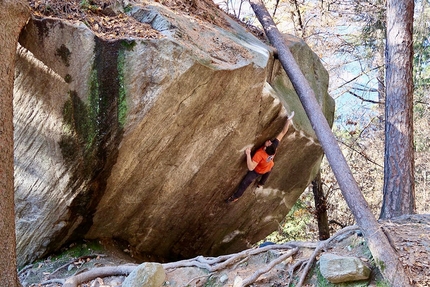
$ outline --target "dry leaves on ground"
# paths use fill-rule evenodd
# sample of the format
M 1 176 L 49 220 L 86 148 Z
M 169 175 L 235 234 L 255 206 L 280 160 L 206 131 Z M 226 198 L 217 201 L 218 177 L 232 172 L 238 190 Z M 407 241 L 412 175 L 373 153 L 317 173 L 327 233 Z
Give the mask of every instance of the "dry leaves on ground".
M 421 287 L 426 286 L 430 286 L 430 264 L 429 260 L 430 256 L 430 215 L 411 215 L 385 222 L 383 226 L 384 231 L 388 234 L 390 240 L 400 255 L 400 260 L 405 268 L 412 276 L 414 286 Z
M 129 37 L 151 39 L 161 37 L 160 33 L 147 24 L 141 23 L 135 19 L 123 13 L 112 5 L 116 1 L 89 1 L 75 0 L 71 1 L 53 0 L 29 0 L 29 4 L 35 17 L 52 17 L 64 19 L 73 22 L 82 22 L 95 33 L 99 37 L 105 39 L 125 38 Z

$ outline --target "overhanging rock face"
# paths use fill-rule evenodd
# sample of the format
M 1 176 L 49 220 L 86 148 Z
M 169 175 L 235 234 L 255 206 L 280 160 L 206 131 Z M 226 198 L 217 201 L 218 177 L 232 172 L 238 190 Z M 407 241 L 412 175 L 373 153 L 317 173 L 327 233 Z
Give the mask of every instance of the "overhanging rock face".
M 98 38 L 82 24 L 76 25 L 52 19 L 34 20 L 27 25 L 20 38 L 14 95 L 15 151 L 15 174 L 18 262 L 22 265 L 58 248 L 69 241 L 81 238 L 115 238 L 129 243 L 134 252 L 170 259 L 202 255 L 214 255 L 237 251 L 263 238 L 274 230 L 316 174 L 322 157 L 322 150 L 293 88 L 270 48 L 230 19 L 230 28 L 221 28 L 182 16 L 154 3 L 147 7 L 135 7 L 130 13 L 140 20 L 150 22 L 165 35 L 159 39 L 123 39 L 108 41 Z M 287 115 L 294 110 L 296 114 L 293 127 L 281 143 L 275 159 L 275 167 L 264 189 L 256 193 L 250 188 L 238 202 L 228 205 L 223 201 L 233 193 L 246 171 L 244 149 L 249 146 L 258 147 L 281 130 Z M 300 40 L 286 36 L 286 40 L 315 92 L 329 122 L 333 120 L 334 103 L 327 93 L 328 75 L 315 54 Z

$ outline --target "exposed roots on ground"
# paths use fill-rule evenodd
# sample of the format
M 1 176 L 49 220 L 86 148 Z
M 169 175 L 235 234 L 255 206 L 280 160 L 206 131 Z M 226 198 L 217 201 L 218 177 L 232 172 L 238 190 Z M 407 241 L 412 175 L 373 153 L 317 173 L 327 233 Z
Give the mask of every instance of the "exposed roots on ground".
M 295 247 L 271 262 L 266 267 L 259 269 L 251 276 L 250 276 L 244 280 L 243 279 L 242 286 L 247 286 L 255 282 L 262 275 L 270 271 L 273 267 L 297 253 L 299 249 L 298 247 Z
M 62 285 L 65 287 L 76 287 L 81 283 L 95 279 L 99 277 L 117 276 L 130 274 L 136 267 L 136 265 L 120 265 L 122 266 L 105 267 L 95 268 L 86 272 L 76 275 L 70 277 L 65 279 L 54 279 L 43 282 L 42 281 L 42 285 L 45 285 L 53 283 L 57 283 Z
M 103 257 L 106 255 L 100 254 L 93 254 L 95 255 L 90 255 L 78 257 L 79 258 L 70 261 L 57 268 L 57 269 L 52 272 L 51 273 L 48 277 L 48 279 L 54 278 L 53 277 L 53 275 L 62 269 L 67 267 L 71 264 L 78 264 L 82 262 L 84 262 L 90 259 L 99 257 Z
M 350 226 L 339 231 L 327 240 L 318 242 L 290 242 L 283 244 L 274 244 L 245 250 L 238 253 L 216 257 L 207 257 L 199 256 L 191 259 L 162 264 L 166 272 L 167 280 L 174 286 L 198 286 L 215 278 L 228 280 L 229 286 L 234 279 L 235 286 L 248 286 L 252 284 L 256 286 L 302 286 L 315 280 L 316 275 L 311 273 L 321 252 L 328 252 L 359 257 L 372 266 L 372 257 L 357 226 Z M 122 265 L 126 262 L 138 262 L 116 255 L 116 260 L 112 258 L 99 257 L 92 259 L 88 256 L 63 261 L 54 268 L 53 262 L 49 259 L 41 263 L 35 263 L 24 268 L 18 273 L 22 282 L 35 282 L 26 279 L 41 273 L 43 267 L 43 276 L 39 278 L 51 279 L 41 284 L 51 287 L 62 285 L 67 287 L 88 286 L 95 280 L 122 280 L 139 265 Z M 414 286 L 421 287 L 430 287 L 429 261 L 430 251 L 427 247 L 430 245 L 430 215 L 409 215 L 395 220 L 381 221 L 381 227 L 386 233 L 398 253 L 400 261 L 411 274 Z M 76 273 L 71 275 L 72 267 L 80 269 L 81 274 Z M 118 266 L 102 267 L 97 267 L 105 264 Z M 374 276 L 381 276 L 376 269 Z M 24 286 L 40 286 L 40 283 L 33 285 Z M 52 264 L 52 268 L 44 268 Z
M 238 253 L 216 257 L 206 257 L 200 256 L 190 259 L 174 262 L 162 264 L 164 269 L 168 272 L 175 269 L 186 267 L 195 267 L 206 270 L 209 274 L 191 279 L 191 282 L 202 277 L 209 277 L 215 273 L 227 270 L 233 271 L 240 263 L 248 260 L 253 256 L 265 253 L 271 250 L 276 252 L 276 257 L 261 268 L 256 270 L 249 276 L 242 281 L 241 286 L 248 286 L 256 282 L 263 275 L 271 271 L 277 265 L 289 259 L 291 263 L 288 270 L 289 283 L 295 275 L 300 276 L 300 280 L 297 286 L 302 286 L 306 277 L 319 254 L 328 247 L 333 240 L 347 233 L 356 232 L 359 228 L 356 226 L 351 226 L 339 231 L 329 239 L 318 243 L 296 242 L 291 242 L 284 244 L 275 244 L 257 248 L 248 249 Z M 54 283 L 60 284 L 65 287 L 77 287 L 79 284 L 99 278 L 114 276 L 129 275 L 138 265 L 119 265 L 121 266 L 103 267 L 95 268 L 80 274 L 76 274 L 65 279 L 53 279 L 42 282 L 42 286 Z M 309 249 L 314 250 L 309 258 L 294 258 L 299 254 L 301 249 Z M 56 270 L 49 276 L 52 277 Z M 59 267 L 63 269 L 66 265 Z M 305 268 L 302 267 L 306 264 Z

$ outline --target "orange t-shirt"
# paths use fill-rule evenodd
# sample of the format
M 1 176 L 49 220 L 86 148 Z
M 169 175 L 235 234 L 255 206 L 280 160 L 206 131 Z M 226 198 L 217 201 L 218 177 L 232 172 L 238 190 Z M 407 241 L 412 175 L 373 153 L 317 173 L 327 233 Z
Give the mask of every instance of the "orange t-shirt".
M 258 149 L 257 151 L 252 158 L 252 161 L 256 162 L 257 166 L 255 167 L 254 171 L 260 174 L 263 174 L 268 172 L 272 169 L 274 165 L 274 160 L 273 162 L 274 155 L 268 155 L 263 148 Z

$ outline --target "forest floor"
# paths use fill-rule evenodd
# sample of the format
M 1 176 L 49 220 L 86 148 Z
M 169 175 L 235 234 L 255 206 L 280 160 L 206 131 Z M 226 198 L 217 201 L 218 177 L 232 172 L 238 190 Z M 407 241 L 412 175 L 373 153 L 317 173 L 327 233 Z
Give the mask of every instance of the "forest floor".
M 132 0 L 128 1 L 112 0 L 72 0 L 68 1 L 58 0 L 27 0 L 35 17 L 52 17 L 65 19 L 71 22 L 82 22 L 89 28 L 99 37 L 105 39 L 111 39 L 129 37 L 145 38 L 146 39 L 162 37 L 158 31 L 153 29 L 149 24 L 142 23 L 122 12 L 131 6 L 123 6 L 117 2 L 123 2 L 146 5 L 147 1 Z M 228 25 L 225 19 L 216 11 L 221 10 L 210 0 L 198 0 L 194 1 L 174 0 L 162 0 L 156 1 L 176 12 L 190 16 L 198 21 L 211 23 L 220 27 L 227 27 Z M 252 29 L 252 32 L 261 35 L 262 31 L 258 31 L 253 27 L 247 27 Z
M 268 249 L 264 247 L 257 247 L 231 255 L 239 258 L 233 263 L 225 266 L 215 272 L 211 272 L 203 268 L 193 267 L 180 267 L 166 270 L 167 277 L 164 286 L 181 287 L 223 286 L 228 287 L 241 286 L 234 282 L 249 278 L 269 265 L 284 254 L 291 250 L 291 246 L 299 246 L 298 252 L 273 266 L 268 272 L 261 274 L 251 286 L 277 287 L 286 286 L 296 286 L 303 272 L 303 268 L 311 256 L 315 252 L 316 242 L 290 242 L 281 244 L 289 248 Z M 24 287 L 30 287 L 43 286 L 52 287 L 63 286 L 54 279 L 64 278 L 91 270 L 97 267 L 116 266 L 127 264 L 139 264 L 143 261 L 132 257 L 127 249 L 114 242 L 82 242 L 63 249 L 61 253 L 46 258 L 24 268 L 19 273 L 20 279 Z M 401 262 L 409 274 L 413 285 L 419 287 L 430 286 L 430 215 L 412 215 L 401 218 L 384 222 L 382 226 L 390 241 L 397 251 Z M 349 232 L 331 238 L 325 248 L 320 252 L 332 253 L 344 256 L 352 256 L 360 258 L 372 271 L 369 280 L 337 284 L 331 284 L 320 274 L 318 261 L 313 262 L 310 270 L 304 282 L 304 286 L 342 286 L 346 287 L 371 286 L 389 286 L 375 267 L 372 257 L 361 232 Z M 108 276 L 98 278 L 82 283 L 80 287 L 120 287 L 126 276 Z M 240 257 L 236 255 L 247 252 L 246 256 Z

